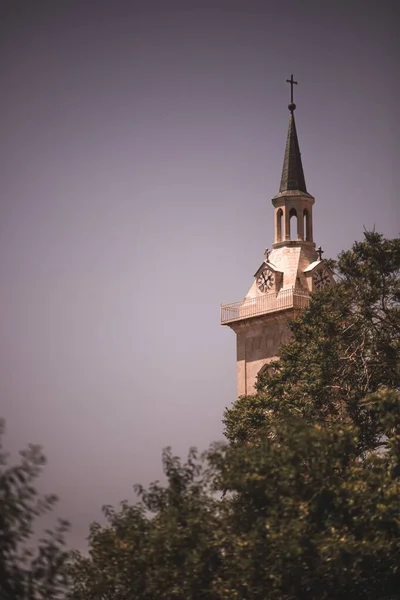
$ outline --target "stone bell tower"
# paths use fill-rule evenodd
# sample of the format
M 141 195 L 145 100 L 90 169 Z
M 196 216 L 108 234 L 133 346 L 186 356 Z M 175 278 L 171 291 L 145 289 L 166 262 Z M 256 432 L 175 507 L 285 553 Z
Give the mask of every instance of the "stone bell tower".
M 274 239 L 271 252 L 265 251 L 265 259 L 254 274 L 254 280 L 245 298 L 241 301 L 221 306 L 221 324 L 229 326 L 237 335 L 237 372 L 238 396 L 254 394 L 257 376 L 260 371 L 268 368 L 269 363 L 278 358 L 280 345 L 287 341 L 290 333 L 287 326 L 288 320 L 308 305 L 311 292 L 333 282 L 333 277 L 322 258 L 322 248 L 316 249 L 313 237 L 313 225 L 312 214 L 315 198 L 307 192 L 295 122 L 294 113 L 296 106 L 293 101 L 293 85 L 298 83 L 292 77 L 287 81 L 291 86 L 291 95 L 289 123 L 281 180 L 279 191 L 272 199 L 274 210 Z

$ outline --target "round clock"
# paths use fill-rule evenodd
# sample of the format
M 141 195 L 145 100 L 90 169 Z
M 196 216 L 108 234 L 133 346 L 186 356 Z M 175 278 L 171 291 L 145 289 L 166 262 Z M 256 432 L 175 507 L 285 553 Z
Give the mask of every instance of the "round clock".
M 258 277 L 257 280 L 257 285 L 259 289 L 262 293 L 265 293 L 272 288 L 274 281 L 274 274 L 268 269 L 264 269 Z
M 314 272 L 313 277 L 313 283 L 315 288 L 319 290 L 320 290 L 331 283 L 331 278 L 329 272 L 325 267 Z

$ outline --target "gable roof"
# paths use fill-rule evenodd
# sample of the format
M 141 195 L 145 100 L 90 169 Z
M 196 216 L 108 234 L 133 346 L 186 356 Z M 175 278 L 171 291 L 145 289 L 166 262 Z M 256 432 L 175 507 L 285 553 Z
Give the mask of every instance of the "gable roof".
M 317 266 L 325 263 L 324 259 L 320 260 L 317 260 L 311 263 L 304 271 L 304 273 L 308 273 L 313 271 Z
M 258 269 L 254 275 L 254 277 L 257 277 L 260 273 L 262 270 L 266 269 L 266 268 L 275 273 L 283 273 L 283 272 L 276 268 L 271 262 L 267 262 L 263 261 L 263 262 Z

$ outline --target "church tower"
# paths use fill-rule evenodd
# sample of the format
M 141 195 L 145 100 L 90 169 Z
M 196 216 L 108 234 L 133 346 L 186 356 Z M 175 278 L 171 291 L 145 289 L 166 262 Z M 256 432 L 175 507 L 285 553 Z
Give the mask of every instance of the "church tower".
M 272 199 L 274 210 L 274 239 L 271 252 L 267 249 L 264 254 L 265 259 L 254 274 L 254 280 L 244 300 L 221 306 L 221 324 L 229 326 L 237 335 L 237 372 L 238 396 L 255 394 L 254 388 L 258 373 L 278 358 L 280 345 L 289 339 L 288 321 L 309 304 L 310 293 L 332 283 L 334 278 L 322 258 L 322 248 L 316 249 L 313 236 L 313 213 L 314 197 L 307 192 L 296 128 L 294 113 L 296 106 L 293 101 L 293 85 L 298 83 L 292 77 L 287 81 L 291 86 L 291 101 L 289 105 L 290 116 L 279 192 Z

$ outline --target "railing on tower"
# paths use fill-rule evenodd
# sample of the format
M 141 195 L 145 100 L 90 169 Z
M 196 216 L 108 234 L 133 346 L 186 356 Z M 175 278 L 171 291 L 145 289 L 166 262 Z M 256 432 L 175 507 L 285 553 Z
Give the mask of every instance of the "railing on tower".
M 248 298 L 242 301 L 224 305 L 221 305 L 221 324 L 226 324 L 231 322 L 249 318 L 272 312 L 293 308 L 307 308 L 309 301 L 309 291 L 292 288 L 291 289 L 281 290 L 277 296 L 273 294 L 267 294 L 254 298 Z

